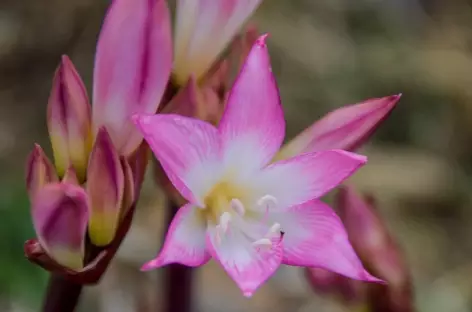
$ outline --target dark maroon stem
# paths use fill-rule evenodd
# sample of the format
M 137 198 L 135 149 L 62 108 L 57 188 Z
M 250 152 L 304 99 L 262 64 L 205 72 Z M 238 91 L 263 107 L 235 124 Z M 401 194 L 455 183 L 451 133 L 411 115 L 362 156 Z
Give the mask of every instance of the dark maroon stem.
M 42 310 L 44 312 L 71 312 L 75 311 L 77 305 L 81 294 L 82 289 L 82 285 L 73 282 L 66 279 L 62 276 L 57 274 L 51 273 L 46 292 L 45 299 Z
M 170 264 L 165 268 L 164 285 L 164 312 L 191 312 L 192 294 L 192 284 L 193 272 L 192 268 L 177 264 Z M 169 198 L 166 209 L 168 214 L 167 223 L 169 226 L 178 208 Z

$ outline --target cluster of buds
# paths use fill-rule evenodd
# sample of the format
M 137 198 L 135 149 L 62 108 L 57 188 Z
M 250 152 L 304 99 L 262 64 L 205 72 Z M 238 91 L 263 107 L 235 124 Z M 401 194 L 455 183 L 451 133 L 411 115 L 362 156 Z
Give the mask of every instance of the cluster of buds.
M 54 158 L 54 165 L 37 144 L 27 161 L 27 186 L 30 198 L 33 223 L 38 238 L 25 242 L 25 253 L 29 260 L 50 271 L 62 274 L 78 283 L 91 284 L 99 280 L 121 243 L 129 228 L 140 191 L 149 153 L 148 146 L 129 118 L 135 113 L 175 113 L 199 118 L 216 124 L 221 116 L 230 79 L 232 63 L 238 67 L 256 38 L 256 32 L 252 27 L 241 36 L 236 35 L 261 1 L 222 1 L 219 5 L 206 1 L 178 0 L 174 43 L 172 37 L 169 9 L 165 0 L 114 0 L 109 8 L 100 33 L 95 59 L 92 106 L 80 76 L 68 57 L 64 55 L 55 75 L 48 104 L 47 122 Z M 222 54 L 229 44 L 229 53 Z
M 341 275 L 318 268 L 307 268 L 306 273 L 308 280 L 315 291 L 326 294 L 332 294 L 339 298 L 347 304 L 362 306 L 373 312 L 409 312 L 414 311 L 411 283 L 411 276 L 400 247 L 388 230 L 378 211 L 372 195 L 363 197 L 357 194 L 352 186 L 345 186 L 339 190 L 337 197 L 337 206 L 349 236 L 350 241 L 363 263 L 373 274 L 386 281 L 386 285 L 368 284 L 348 279 Z

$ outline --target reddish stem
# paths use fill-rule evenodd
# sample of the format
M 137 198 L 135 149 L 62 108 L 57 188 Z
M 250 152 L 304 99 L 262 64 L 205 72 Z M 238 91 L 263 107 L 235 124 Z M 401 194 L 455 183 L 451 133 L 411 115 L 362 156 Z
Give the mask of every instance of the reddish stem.
M 51 273 L 42 309 L 43 312 L 74 312 L 77 305 L 81 294 L 82 289 L 82 285 L 78 284 L 66 279 L 62 275 Z
M 165 273 L 164 277 L 165 281 L 164 287 L 164 312 L 187 312 L 191 311 L 192 295 L 192 284 L 193 272 L 192 268 L 177 264 L 170 264 L 165 269 Z M 169 225 L 173 218 L 179 207 L 170 200 L 168 200 L 166 209 L 168 214 L 167 219 L 167 224 Z

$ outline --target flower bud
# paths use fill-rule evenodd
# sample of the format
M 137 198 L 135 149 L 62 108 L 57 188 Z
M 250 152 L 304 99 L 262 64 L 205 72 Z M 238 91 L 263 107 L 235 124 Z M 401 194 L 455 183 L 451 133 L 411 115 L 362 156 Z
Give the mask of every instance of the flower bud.
M 72 184 L 62 183 L 51 183 L 38 190 L 34 196 L 32 201 L 31 210 L 34 227 L 40 244 L 50 257 L 58 263 L 73 270 L 78 270 L 82 268 L 84 264 L 84 255 L 85 241 L 89 211 L 87 195 L 81 187 Z
M 206 0 L 177 0 L 177 6 L 174 65 L 173 73 L 175 81 L 178 85 L 184 85 L 192 74 L 198 80 L 203 77 L 243 25 L 260 4 L 261 0 L 251 0 L 247 1 L 231 0 L 210 1 Z
M 356 194 L 355 190 L 350 185 L 340 189 L 337 199 L 341 217 L 345 225 L 351 242 L 354 248 L 365 265 L 369 268 L 372 273 L 386 281 L 387 285 L 378 285 L 370 289 L 369 302 L 374 311 L 408 312 L 413 311 L 413 305 L 410 272 L 400 247 L 388 230 L 386 225 L 377 211 L 372 198 L 368 200 Z
M 91 213 L 89 223 L 89 235 L 92 243 L 98 246 L 104 246 L 109 244 L 114 238 L 120 217 L 125 184 L 122 166 L 117 152 L 106 129 L 102 127 L 99 131 L 90 156 L 90 160 L 87 173 L 87 183 L 86 188 L 90 201 Z
M 163 110 L 162 113 L 167 113 L 178 114 L 186 117 L 190 117 L 206 121 L 215 125 L 220 119 L 224 110 L 224 104 L 223 100 L 219 98 L 215 90 L 209 86 L 205 86 L 199 87 L 192 75 L 188 82 Z
M 90 106 L 86 91 L 82 81 L 73 64 L 67 56 L 63 56 L 61 63 L 56 71 L 48 104 L 47 123 L 53 150 L 56 169 L 60 177 L 64 176 L 65 171 L 69 166 L 73 166 L 81 183 L 85 178 L 85 173 L 92 141 L 91 132 L 91 125 Z
M 168 81 L 172 64 L 172 46 L 170 24 L 170 18 L 167 5 L 165 0 L 113 0 L 102 27 L 97 47 L 94 71 L 93 117 L 94 133 L 97 134 L 100 127 L 106 127 L 119 154 L 128 156 L 137 149 L 143 138 L 131 122 L 130 117 L 135 113 L 143 113 L 152 114 L 156 112 Z

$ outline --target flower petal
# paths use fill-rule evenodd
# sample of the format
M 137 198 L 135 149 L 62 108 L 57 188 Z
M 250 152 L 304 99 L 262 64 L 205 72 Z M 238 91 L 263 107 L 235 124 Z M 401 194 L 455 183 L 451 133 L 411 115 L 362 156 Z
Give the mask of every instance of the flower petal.
M 254 45 L 229 95 L 227 106 L 219 126 L 219 130 L 222 135 L 222 141 L 225 163 L 238 169 L 253 170 L 258 169 L 267 164 L 279 148 L 284 138 L 285 128 L 285 123 L 277 86 L 271 70 L 269 57 L 265 43 L 265 36 L 261 36 Z
M 201 78 L 207 71 L 244 23 L 260 4 L 261 0 L 223 0 L 219 1 L 209 0 L 177 0 L 177 7 L 175 49 L 175 58 L 174 73 L 177 83 L 181 85 L 185 84 L 190 75 L 194 74 L 197 79 Z
M 303 204 L 295 206 L 284 212 L 272 213 L 269 218 L 275 222 L 279 222 L 284 233 L 284 252 L 283 263 L 291 265 L 309 267 L 317 267 L 333 271 L 354 279 L 369 281 L 381 281 L 368 273 L 363 267 L 361 262 L 355 252 L 350 243 L 345 229 L 340 219 L 330 207 L 321 201 L 315 200 Z
M 140 130 L 175 188 L 189 201 L 203 208 L 203 198 L 220 176 L 220 141 L 217 129 L 210 124 L 199 120 L 172 114 L 159 114 L 155 115 L 134 115 L 134 122 Z
M 41 245 L 52 258 L 60 264 L 71 269 L 79 269 L 83 267 L 83 262 L 87 224 L 89 213 L 87 195 L 83 189 L 76 185 L 64 183 L 51 183 L 38 190 L 32 201 L 31 209 L 33 224 L 39 241 Z
M 333 111 L 321 119 L 305 130 L 285 145 L 280 151 L 275 159 L 286 159 L 302 153 L 334 149 L 354 150 L 362 144 L 371 136 L 382 121 L 386 119 L 401 97 L 401 94 L 381 98 L 371 99 L 358 104 L 344 107 Z
M 253 178 L 253 186 L 261 195 L 270 195 L 276 198 L 277 202 L 277 208 L 282 210 L 320 197 L 337 186 L 350 176 L 360 167 L 365 164 L 367 160 L 365 156 L 360 155 L 340 150 L 333 150 L 303 154 L 287 160 L 283 160 L 272 164 L 267 167 L 258 175 Z
M 108 12 L 101 31 L 97 47 L 94 77 L 94 84 L 93 115 L 96 134 L 101 126 L 106 126 L 120 155 L 130 155 L 137 147 L 143 138 L 131 123 L 130 118 L 134 113 L 146 113 L 151 114 L 156 112 L 168 80 L 172 64 L 172 47 L 169 14 L 166 1 L 162 0 L 114 0 Z
M 276 237 L 271 240 L 274 245 L 270 248 L 258 248 L 249 238 L 246 234 L 236 227 L 231 227 L 226 234 L 222 241 L 218 241 L 216 227 L 212 225 L 208 226 L 207 247 L 212 257 L 218 261 L 229 275 L 236 283 L 246 297 L 252 296 L 255 290 L 261 286 L 277 269 L 281 263 L 283 254 L 283 243 L 280 237 Z M 251 223 L 246 226 L 253 226 Z M 261 232 L 261 237 L 265 234 Z
M 190 204 L 186 204 L 179 209 L 174 218 L 168 230 L 164 244 L 156 258 L 143 265 L 142 270 L 148 270 L 160 267 L 172 263 L 178 263 L 192 267 L 197 267 L 204 264 L 210 259 L 210 255 L 206 250 L 205 242 L 206 226 L 203 219 L 198 214 L 200 208 Z

